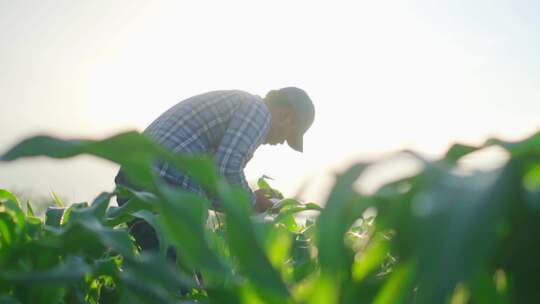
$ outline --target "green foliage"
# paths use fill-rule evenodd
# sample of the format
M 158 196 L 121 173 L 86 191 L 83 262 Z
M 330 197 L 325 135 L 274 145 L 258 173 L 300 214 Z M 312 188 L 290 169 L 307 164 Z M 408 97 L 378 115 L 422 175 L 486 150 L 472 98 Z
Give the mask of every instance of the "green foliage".
M 259 179 L 258 186 L 281 200 L 273 209 L 261 214 L 254 214 L 244 191 L 227 184 L 218 174 L 210 159 L 170 153 L 135 131 L 100 140 L 65 140 L 44 136 L 27 139 L 6 152 L 1 159 L 7 161 L 36 156 L 66 158 L 88 153 L 121 164 L 127 175 L 142 191 L 119 186 L 113 193 L 103 192 L 90 204 L 84 202 L 64 205 L 54 192 L 53 197 L 59 206 L 48 208 L 43 219 L 36 217 L 29 202 L 24 213 L 17 197 L 5 189 L 0 191 L 0 303 L 367 303 L 527 303 L 540 297 L 540 246 L 536 239 L 540 232 L 540 133 L 518 142 L 507 142 L 492 138 L 480 147 L 458 144 L 453 145 L 441 160 L 430 162 L 411 152 L 423 165 L 421 172 L 381 186 L 374 194 L 361 194 L 355 190 L 354 183 L 372 163 L 355 164 L 339 175 L 324 207 L 287 198 L 269 185 L 267 176 Z M 152 171 L 152 164 L 163 159 L 198 181 L 209 195 L 219 200 L 221 212 L 209 212 L 209 199 L 168 186 Z M 457 170 L 460 160 L 468 154 L 496 144 L 508 152 L 510 158 L 502 167 L 491 171 L 463 173 Z M 143 219 L 153 227 L 160 242 L 159 252 L 140 252 L 125 225 L 135 219 Z M 117 195 L 129 198 L 122 207 L 109 206 L 110 200 Z M 167 258 L 167 251 L 172 247 L 176 248 L 176 264 Z M 306 218 L 295 215 L 306 210 L 319 215 Z

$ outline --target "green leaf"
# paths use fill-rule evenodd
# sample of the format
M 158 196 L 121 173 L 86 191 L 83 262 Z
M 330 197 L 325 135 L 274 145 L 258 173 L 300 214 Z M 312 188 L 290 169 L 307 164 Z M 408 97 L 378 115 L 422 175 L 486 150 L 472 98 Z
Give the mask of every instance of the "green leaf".
M 0 189 L 0 203 L 2 203 L 6 201 L 10 200 L 18 204 L 18 200 L 17 197 L 10 192 L 4 189 Z
M 287 219 L 297 213 L 307 211 L 321 211 L 324 209 L 323 208 L 313 203 L 309 203 L 305 205 L 304 205 L 289 207 L 284 209 L 280 211 L 278 215 L 274 220 L 274 222 L 280 222 L 284 220 L 284 219 L 289 221 L 289 219 Z
M 367 276 L 367 275 L 381 266 L 389 250 L 388 243 L 384 241 L 379 239 L 374 239 L 371 243 L 367 249 L 362 253 L 361 257 L 356 260 L 355 261 L 352 267 L 352 279 L 357 282 L 364 280 Z
M 5 304 L 20 304 L 21 302 L 17 299 L 14 297 L 9 295 L 3 294 L 4 295 L 0 295 L 0 303 Z
M 106 213 L 112 194 L 107 192 L 102 192 L 93 202 L 91 206 L 87 210 L 92 213 L 92 215 L 101 220 L 105 217 Z
M 263 175 L 263 176 L 259 178 L 257 182 L 257 186 L 261 189 L 264 189 L 269 191 L 270 193 L 270 197 L 272 198 L 283 199 L 283 196 L 281 192 L 274 188 L 270 186 L 270 184 L 265 180 L 269 179 L 272 180 L 272 178 L 265 175 Z
M 98 258 L 102 256 L 105 250 L 109 248 L 127 258 L 133 256 L 134 250 L 134 246 L 126 230 L 114 229 L 104 226 L 96 218 L 90 218 L 82 217 L 70 222 L 59 231 L 55 233 L 64 251 L 73 253 L 78 255 L 83 254 L 94 258 Z
M 226 227 L 227 237 L 232 255 L 236 257 L 241 271 L 253 284 L 257 291 L 264 296 L 268 303 L 286 303 L 289 296 L 289 291 L 281 279 L 279 274 L 272 266 L 261 246 L 256 239 L 254 232 L 254 228 L 250 221 L 251 210 L 248 195 L 240 189 L 232 189 L 225 183 L 219 184 L 219 191 L 222 205 L 226 218 Z
M 223 280 L 229 273 L 229 271 L 215 253 L 210 248 L 206 234 L 206 221 L 208 214 L 208 201 L 204 198 L 196 194 L 176 189 L 164 184 L 158 183 L 158 188 L 161 199 L 157 203 L 160 216 L 158 221 L 164 230 L 167 240 L 178 248 L 177 257 L 191 270 L 205 271 L 217 279 Z
M 113 229 L 104 226 L 96 220 L 92 221 L 87 221 L 80 223 L 88 230 L 95 234 L 102 244 L 107 247 L 112 249 L 113 251 L 121 254 L 125 257 L 129 257 L 133 255 L 134 251 L 134 246 L 129 235 L 126 230 Z
M 131 214 L 131 215 L 137 218 L 140 218 L 146 221 L 153 228 L 156 233 L 159 242 L 160 248 L 160 254 L 165 257 L 168 249 L 171 245 L 166 237 L 165 230 L 162 226 L 162 224 L 159 220 L 159 215 L 155 214 L 148 210 L 140 210 Z
M 523 182 L 525 188 L 530 191 L 536 191 L 540 190 L 540 162 L 538 162 L 529 168 L 528 168 L 524 175 Z
M 92 270 L 89 265 L 84 262 L 82 258 L 74 257 L 70 257 L 63 263 L 50 269 L 44 270 L 26 272 L 6 271 L 0 272 L 0 279 L 14 283 L 27 285 L 44 284 L 48 285 L 51 284 L 59 284 L 66 285 L 71 283 L 75 280 L 81 280 L 86 274 L 91 273 Z
M 502 147 L 512 154 L 513 156 L 518 157 L 526 155 L 531 155 L 540 156 L 540 131 L 523 140 L 513 142 L 505 141 L 495 138 L 488 139 L 484 145 L 484 147 L 493 145 L 497 145 Z
M 96 198 L 90 207 L 87 202 L 73 204 L 68 208 L 67 208 L 62 217 L 61 225 L 65 225 L 70 222 L 79 220 L 88 219 L 92 220 L 96 219 L 100 221 L 104 219 L 109 202 L 112 195 L 111 193 L 103 192 Z
M 88 203 L 84 202 L 80 203 L 76 203 L 72 204 L 67 208 L 65 210 L 62 216 L 60 225 L 65 225 L 69 223 L 77 220 L 82 218 L 83 217 L 87 217 L 91 216 L 83 211 L 88 210 Z
M 480 148 L 472 146 L 463 144 L 455 143 L 457 144 L 452 145 L 450 149 L 448 150 L 443 158 L 443 160 L 453 164 L 457 163 L 461 158 L 465 156 L 478 150 Z
M 265 176 L 266 177 L 262 177 L 257 180 L 257 186 L 261 189 L 268 189 L 268 190 L 272 189 L 266 180 L 267 177 Z
M 154 142 L 147 136 L 138 132 L 132 131 L 113 136 L 100 141 L 90 140 L 64 140 L 48 136 L 37 136 L 24 140 L 6 152 L 0 159 L 4 161 L 11 161 L 22 157 L 47 156 L 54 158 L 67 158 L 82 154 L 89 154 L 106 159 L 121 165 L 128 179 L 136 184 L 150 190 L 154 190 L 154 173 L 151 169 L 153 164 L 157 161 L 166 161 L 191 177 L 212 195 L 216 195 L 216 182 L 219 174 L 211 158 L 207 156 L 196 156 L 177 154 L 173 154 Z
M 11 245 L 14 241 L 16 237 L 15 230 L 15 224 L 12 217 L 6 213 L 2 212 L 0 214 L 0 248 L 5 250 L 5 246 L 11 246 Z M 0 256 L 6 252 L 0 251 L 0 252 Z
M 58 195 L 53 191 L 51 191 L 51 195 L 53 199 L 59 207 L 64 208 L 65 208 L 65 205 L 64 204 Z
M 412 290 L 414 286 L 415 268 L 413 263 L 408 263 L 399 266 L 394 271 L 389 279 L 377 295 L 373 303 L 376 304 L 382 304 L 393 303 L 397 304 L 402 303 L 411 303 L 411 299 L 413 291 Z M 421 304 L 425 302 L 417 302 Z
M 496 282 L 494 282 L 494 274 L 484 271 L 474 276 L 474 278 L 470 282 L 472 302 L 477 303 L 484 303 L 503 304 L 510 303 L 510 302 L 505 294 L 499 294 L 496 287 Z
M 106 224 L 109 226 L 115 226 L 129 221 L 133 219 L 132 214 L 141 210 L 157 211 L 158 207 L 158 199 L 155 194 L 149 192 L 139 191 L 135 191 L 128 188 L 118 187 L 122 191 L 126 194 L 131 198 L 120 207 L 114 208 L 108 208 L 106 215 Z
M 130 290 L 149 303 L 178 303 L 177 299 L 181 291 L 185 291 L 196 287 L 196 283 L 192 279 L 182 275 L 168 262 L 162 257 L 158 255 L 150 253 L 143 253 L 142 255 L 134 259 L 125 260 L 124 269 L 120 274 L 121 282 L 129 287 Z
M 368 206 L 353 189 L 353 184 L 367 166 L 366 164 L 357 164 L 348 169 L 345 173 L 337 177 L 337 181 L 331 192 L 327 203 L 317 220 L 317 245 L 319 252 L 319 258 L 321 271 L 335 275 L 337 281 L 347 274 L 352 263 L 352 256 L 349 250 L 345 247 L 344 240 L 344 234 Z
M 323 210 L 323 208 L 317 204 L 313 203 L 308 203 L 304 204 L 304 209 L 308 210 L 312 210 L 321 211 Z
M 289 207 L 293 207 L 301 205 L 301 204 L 298 200 L 290 198 L 286 199 L 284 199 L 280 201 L 271 208 L 282 209 L 284 209 Z
M 26 228 L 26 223 L 25 216 L 23 211 L 20 207 L 18 202 L 16 199 L 15 201 L 10 199 L 10 200 L 6 201 L 2 204 L 6 213 L 10 215 L 14 224 L 15 224 L 14 231 L 14 237 L 13 241 L 18 240 L 16 239 L 22 238 Z
M 307 297 L 308 299 L 307 303 L 312 304 L 340 303 L 340 290 L 341 284 L 337 281 L 334 278 L 331 273 L 324 272 L 316 276 L 312 276 L 308 282 L 307 290 L 308 294 L 301 297 Z
M 518 203 L 521 196 L 521 179 L 519 175 L 519 162 L 511 161 L 501 170 L 490 173 L 478 173 L 468 176 L 460 176 L 436 167 L 428 167 L 425 176 L 424 190 L 419 192 L 412 200 L 413 217 L 408 221 L 401 221 L 396 228 L 398 242 L 404 247 L 397 247 L 397 254 L 404 256 L 414 255 L 418 262 L 417 267 L 420 288 L 418 294 L 418 303 L 431 303 L 444 302 L 451 294 L 459 282 L 467 281 L 472 275 L 484 269 L 493 258 L 493 249 L 497 240 L 497 229 L 509 207 Z M 410 253 L 402 249 L 407 247 L 411 248 Z M 401 213 L 401 219 L 408 217 Z M 406 231 L 410 232 L 405 239 Z
M 33 238 L 37 238 L 39 237 L 41 232 L 42 232 L 42 222 L 40 218 L 32 216 L 28 216 L 26 219 L 26 233 L 28 237 Z
M 265 244 L 266 251 L 269 259 L 274 268 L 279 269 L 283 273 L 284 273 L 287 260 L 289 259 L 289 252 L 291 248 L 293 235 L 289 232 L 290 228 L 286 229 L 281 225 L 277 225 L 271 229 L 267 238 Z
M 28 200 L 27 203 L 27 216 L 35 217 L 34 212 L 30 202 Z
M 125 229 L 114 229 L 104 226 L 97 218 L 90 216 L 84 212 L 77 213 L 78 209 L 72 210 L 70 218 L 64 225 L 59 225 L 59 218 L 63 212 L 63 209 L 54 209 L 48 208 L 46 215 L 47 224 L 44 228 L 47 232 L 47 237 L 41 241 L 44 245 L 60 250 L 65 254 L 71 254 L 87 256 L 95 259 L 101 257 L 109 248 L 114 253 L 120 253 L 126 258 L 133 255 L 135 248 L 128 233 Z
M 274 223 L 279 223 L 286 227 L 288 231 L 293 232 L 300 232 L 302 229 L 298 224 L 292 213 L 287 213 L 289 214 L 281 213 L 279 217 L 274 220 Z

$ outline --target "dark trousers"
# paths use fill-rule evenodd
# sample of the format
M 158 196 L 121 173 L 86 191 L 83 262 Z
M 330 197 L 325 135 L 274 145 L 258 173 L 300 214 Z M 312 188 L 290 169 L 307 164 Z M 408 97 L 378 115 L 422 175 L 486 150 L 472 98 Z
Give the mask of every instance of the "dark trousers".
M 141 251 L 150 251 L 159 252 L 160 244 L 156 232 L 152 226 L 144 220 L 139 218 L 137 218 L 127 223 L 129 229 L 129 233 L 134 237 L 136 244 L 140 247 Z M 128 181 L 121 170 L 120 170 L 115 179 L 115 183 L 129 188 L 135 190 L 140 191 L 141 189 Z M 167 259 L 172 262 L 176 262 L 176 252 L 175 248 L 171 247 L 167 249 Z M 130 198 L 117 196 L 117 202 L 118 206 L 124 205 Z
M 129 228 L 129 232 L 134 238 L 142 252 L 159 252 L 160 244 L 156 232 L 152 226 L 144 220 L 136 217 L 135 219 L 127 223 Z M 128 181 L 121 170 L 120 170 L 115 179 L 116 185 L 121 185 L 137 191 L 143 190 Z M 172 247 L 167 248 L 166 257 L 169 262 L 176 264 L 177 248 L 170 246 Z M 117 203 L 119 207 L 123 205 L 130 199 L 125 197 L 117 196 Z M 198 271 L 194 274 L 198 284 L 202 284 L 203 280 L 202 276 Z M 180 286 L 180 294 L 185 295 L 189 292 L 190 288 Z

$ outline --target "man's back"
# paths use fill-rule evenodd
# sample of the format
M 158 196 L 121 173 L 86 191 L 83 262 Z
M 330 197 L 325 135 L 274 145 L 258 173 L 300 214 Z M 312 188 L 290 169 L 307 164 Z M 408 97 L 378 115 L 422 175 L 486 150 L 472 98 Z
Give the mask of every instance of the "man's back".
M 230 183 L 240 185 L 254 196 L 247 184 L 243 171 L 245 165 L 255 150 L 264 140 L 270 126 L 270 114 L 263 101 L 260 97 L 238 90 L 231 90 L 227 91 L 215 91 L 202 94 L 183 100 L 162 114 L 145 129 L 144 133 L 153 139 L 157 143 L 175 153 L 206 154 L 213 156 L 220 172 Z M 196 183 L 186 176 L 166 163 L 160 162 L 155 165 L 155 169 L 167 182 L 181 187 L 187 190 L 202 194 L 204 193 Z

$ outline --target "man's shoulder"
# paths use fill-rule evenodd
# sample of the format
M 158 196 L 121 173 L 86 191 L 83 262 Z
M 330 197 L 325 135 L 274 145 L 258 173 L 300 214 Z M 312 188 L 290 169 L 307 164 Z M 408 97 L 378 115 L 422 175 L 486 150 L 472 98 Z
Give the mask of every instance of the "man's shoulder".
M 193 98 L 202 99 L 215 99 L 215 98 L 219 99 L 226 98 L 242 100 L 261 101 L 263 100 L 260 96 L 241 90 L 214 90 L 194 96 Z
M 260 112 L 267 112 L 267 108 L 263 100 L 260 96 L 241 90 L 216 90 L 197 95 L 191 98 L 194 103 L 199 105 L 204 104 L 212 104 L 220 108 L 236 108 L 244 106 L 257 108 Z

